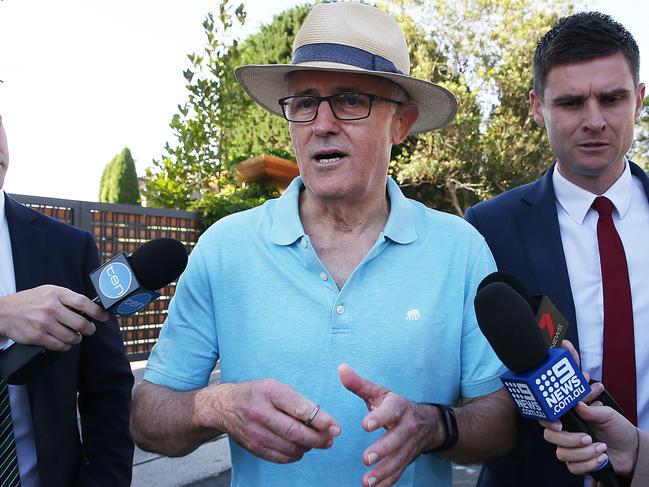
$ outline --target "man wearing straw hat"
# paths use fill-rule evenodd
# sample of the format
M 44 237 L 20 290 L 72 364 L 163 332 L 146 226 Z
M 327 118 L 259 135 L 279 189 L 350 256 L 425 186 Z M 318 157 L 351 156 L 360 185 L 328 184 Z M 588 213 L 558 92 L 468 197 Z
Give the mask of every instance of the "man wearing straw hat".
M 472 302 L 478 282 L 496 268 L 484 240 L 465 222 L 407 199 L 387 174 L 391 148 L 410 134 L 442 128 L 452 120 L 458 106 L 452 94 L 435 84 L 409 77 L 408 47 L 400 27 L 389 14 L 360 3 L 316 4 L 295 38 L 292 65 L 241 66 L 236 73 L 240 84 L 261 106 L 287 119 L 301 174 L 280 198 L 257 208 L 222 219 L 202 236 L 181 278 L 167 320 L 149 360 L 144 381 L 136 392 L 131 423 L 136 441 L 145 449 L 181 456 L 224 431 L 230 436 L 233 486 L 451 486 L 451 461 L 472 462 L 503 452 L 514 442 L 514 410 L 499 381 L 502 367 L 477 327 Z M 220 358 L 223 384 L 208 385 L 209 375 Z

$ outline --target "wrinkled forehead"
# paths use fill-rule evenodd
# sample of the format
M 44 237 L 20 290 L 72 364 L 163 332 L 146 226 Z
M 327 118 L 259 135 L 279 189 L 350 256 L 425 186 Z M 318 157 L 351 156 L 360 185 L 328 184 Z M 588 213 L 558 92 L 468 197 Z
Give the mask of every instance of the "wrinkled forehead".
M 621 91 L 634 92 L 635 84 L 629 65 L 624 56 L 619 54 L 604 56 L 582 61 L 557 65 L 551 68 L 547 76 L 545 84 L 545 96 L 550 99 L 560 96 L 598 96 Z
M 388 95 L 392 89 L 396 84 L 382 77 L 360 73 L 350 73 L 330 71 L 313 70 L 291 71 L 287 76 L 287 95 L 306 94 L 325 95 L 340 92 L 364 92 L 382 95 Z

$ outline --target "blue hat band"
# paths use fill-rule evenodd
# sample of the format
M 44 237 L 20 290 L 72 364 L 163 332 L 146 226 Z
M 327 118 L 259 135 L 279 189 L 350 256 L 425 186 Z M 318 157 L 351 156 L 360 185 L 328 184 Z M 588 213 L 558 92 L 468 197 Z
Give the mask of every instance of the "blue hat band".
M 310 44 L 302 46 L 295 50 L 292 59 L 291 64 L 297 64 L 316 61 L 341 63 L 342 64 L 352 65 L 366 70 L 397 73 L 403 75 L 404 73 L 397 69 L 394 63 L 383 57 L 355 47 L 331 43 L 321 43 L 317 44 Z

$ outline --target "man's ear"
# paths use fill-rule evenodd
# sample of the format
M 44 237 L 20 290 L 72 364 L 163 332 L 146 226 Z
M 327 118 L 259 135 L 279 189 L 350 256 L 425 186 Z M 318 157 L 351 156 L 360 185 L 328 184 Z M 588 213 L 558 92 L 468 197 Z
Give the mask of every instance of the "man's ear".
M 393 133 L 392 142 L 395 145 L 400 144 L 407 136 L 412 126 L 416 121 L 418 117 L 418 110 L 416 106 L 412 105 L 404 105 L 398 107 L 394 116 L 396 125 Z
M 637 90 L 635 108 L 635 115 L 636 121 L 640 117 L 642 110 L 644 106 L 645 90 L 645 83 L 640 83 Z
M 530 103 L 532 111 L 533 117 L 537 125 L 541 127 L 545 127 L 545 122 L 543 112 L 542 104 L 540 98 L 535 91 L 536 90 L 531 90 L 529 94 Z

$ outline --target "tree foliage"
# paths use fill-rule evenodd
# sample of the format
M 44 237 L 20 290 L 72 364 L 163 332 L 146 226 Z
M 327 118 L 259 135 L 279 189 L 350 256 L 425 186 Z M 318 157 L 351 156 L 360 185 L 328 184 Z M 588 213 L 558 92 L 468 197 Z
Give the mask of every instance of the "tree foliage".
M 257 106 L 240 88 L 234 76 L 234 68 L 243 64 L 290 63 L 293 39 L 308 11 L 308 7 L 297 7 L 277 16 L 258 33 L 240 42 L 236 34 L 245 21 L 245 12 L 242 4 L 235 8 L 226 1 L 220 5 L 218 18 L 209 13 L 203 24 L 208 42 L 202 53 L 187 55 L 192 66 L 183 73 L 187 79 L 188 101 L 178 107 L 179 112 L 173 116 L 171 124 L 177 143 L 166 143 L 164 155 L 147 170 L 147 197 L 152 205 L 201 211 L 208 223 L 227 213 L 224 209 L 246 209 L 257 205 L 278 193 L 254 183 L 242 189 L 235 176 L 235 168 L 239 162 L 262 153 L 294 159 L 286 122 Z
M 475 192 L 480 161 L 474 157 L 479 150 L 480 109 L 475 95 L 469 90 L 463 77 L 450 71 L 447 57 L 440 51 L 437 41 L 426 34 L 426 29 L 414 21 L 412 16 L 408 15 L 401 4 L 401 13 L 397 18 L 403 29 L 409 45 L 411 61 L 411 75 L 437 83 L 453 92 L 458 98 L 458 112 L 452 124 L 443 130 L 408 137 L 404 143 L 397 148 L 391 170 L 406 194 L 431 206 L 450 211 L 461 212 L 463 208 L 476 201 Z
M 293 160 L 295 159 L 293 149 L 288 130 L 288 124 L 284 119 L 270 113 L 253 102 L 250 98 L 246 97 L 247 104 L 245 108 L 240 114 L 232 128 L 233 140 L 233 151 L 242 159 L 256 156 L 265 153 Z M 240 64 L 287 64 L 291 62 L 293 40 L 310 9 L 309 5 L 302 5 L 288 10 L 274 17 L 270 23 L 261 28 L 260 32 L 249 37 L 240 44 Z
M 636 134 L 635 141 L 630 152 L 630 156 L 633 161 L 643 166 L 645 170 L 649 171 L 649 96 L 644 101 L 644 106 L 641 115 L 636 124 Z
M 465 209 L 476 202 L 537 178 L 553 159 L 543 130 L 536 126 L 531 116 L 528 95 L 532 85 L 531 64 L 536 41 L 561 16 L 568 14 L 572 8 L 568 1 L 508 0 L 433 0 L 421 1 L 395 0 L 389 5 L 402 13 L 400 20 L 410 44 L 414 43 L 420 47 L 411 51 L 413 74 L 436 82 L 449 89 L 457 96 L 459 105 L 458 114 L 450 126 L 437 132 L 411 137 L 395 169 L 397 179 L 407 192 L 431 206 L 462 215 Z M 417 26 L 413 30 L 403 18 L 417 18 Z
M 232 184 L 223 184 L 220 192 L 213 192 L 206 195 L 201 199 L 196 201 L 192 209 L 201 213 L 202 217 L 201 224 L 204 229 L 208 228 L 214 222 L 230 214 L 252 208 L 260 205 L 270 198 L 279 197 L 279 191 L 267 188 L 258 183 L 254 183 L 243 187 Z
M 147 185 L 145 194 L 150 205 L 187 209 L 193 201 L 220 189 L 219 185 L 232 179 L 226 177 L 232 161 L 230 152 L 231 134 L 229 128 L 246 102 L 235 80 L 232 67 L 238 65 L 239 55 L 238 43 L 234 35 L 236 25 L 241 26 L 245 20 L 243 4 L 233 9 L 226 0 L 219 4 L 218 17 L 209 12 L 203 22 L 207 43 L 202 52 L 187 55 L 191 65 L 183 74 L 187 82 L 188 97 L 186 102 L 178 107 L 178 113 L 174 114 L 170 125 L 177 141 L 165 145 L 164 154 L 147 169 Z
M 135 164 L 130 151 L 128 148 L 124 148 L 121 152 L 112 159 L 106 166 L 102 174 L 99 191 L 99 201 L 109 203 L 136 204 L 140 204 L 140 197 Z

